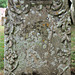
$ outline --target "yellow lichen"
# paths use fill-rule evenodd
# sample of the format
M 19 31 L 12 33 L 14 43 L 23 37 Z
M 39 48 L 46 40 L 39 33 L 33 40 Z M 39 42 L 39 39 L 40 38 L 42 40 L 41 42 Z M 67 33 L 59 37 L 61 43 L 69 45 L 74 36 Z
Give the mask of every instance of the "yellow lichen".
M 10 5 L 8 1 L 8 3 L 8 8 Z
M 57 10 L 56 15 L 58 15 L 58 11 Z
M 47 24 L 47 28 L 49 26 L 48 22 Z
M 41 40 L 44 42 L 46 40 Z
M 21 5 L 16 5 L 17 8 L 21 7 L 19 6 Z

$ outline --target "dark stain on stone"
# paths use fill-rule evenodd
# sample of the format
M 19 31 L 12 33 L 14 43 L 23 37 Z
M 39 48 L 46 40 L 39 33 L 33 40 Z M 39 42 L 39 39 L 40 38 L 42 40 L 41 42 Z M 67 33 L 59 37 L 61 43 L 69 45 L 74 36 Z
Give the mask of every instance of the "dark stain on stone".
M 41 75 L 37 72 L 33 72 L 33 75 Z
M 68 0 L 68 3 L 70 9 L 72 3 L 70 2 L 72 1 Z
M 28 75 L 26 73 L 22 72 L 21 75 Z
M 22 73 L 21 75 L 42 75 L 37 72 L 33 72 L 32 74 L 30 73 L 27 74 L 23 72 Z

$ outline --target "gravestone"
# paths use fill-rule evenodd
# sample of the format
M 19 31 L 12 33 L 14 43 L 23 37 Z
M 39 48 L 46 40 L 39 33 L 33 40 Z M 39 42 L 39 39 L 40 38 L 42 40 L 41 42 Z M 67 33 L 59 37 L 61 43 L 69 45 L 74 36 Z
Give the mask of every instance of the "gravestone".
M 75 0 L 73 0 L 74 12 L 73 11 L 74 17 L 74 25 L 75 23 Z
M 71 15 L 73 23 L 74 25 L 75 23 L 75 0 L 71 0 Z
M 70 72 L 70 60 L 71 42 L 71 25 L 70 14 L 70 10 L 68 2 L 68 0 L 32 0 L 8 0 L 8 7 L 6 11 L 6 15 L 7 19 L 5 23 L 5 52 L 4 56 L 5 56 L 4 60 L 5 64 L 4 63 L 5 67 L 4 66 L 5 72 L 4 70 L 5 75 L 71 75 Z

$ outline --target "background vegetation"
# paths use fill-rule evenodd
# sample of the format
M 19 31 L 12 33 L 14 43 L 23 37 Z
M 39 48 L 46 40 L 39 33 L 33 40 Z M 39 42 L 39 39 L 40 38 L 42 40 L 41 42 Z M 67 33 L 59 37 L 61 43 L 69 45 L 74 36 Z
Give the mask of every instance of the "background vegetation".
M 75 25 L 72 25 L 71 32 L 71 67 L 74 67 L 75 69 Z
M 4 67 L 4 27 L 2 26 L 0 26 L 0 69 L 1 71 Z
M 0 0 L 0 7 L 4 8 L 7 7 L 7 0 Z

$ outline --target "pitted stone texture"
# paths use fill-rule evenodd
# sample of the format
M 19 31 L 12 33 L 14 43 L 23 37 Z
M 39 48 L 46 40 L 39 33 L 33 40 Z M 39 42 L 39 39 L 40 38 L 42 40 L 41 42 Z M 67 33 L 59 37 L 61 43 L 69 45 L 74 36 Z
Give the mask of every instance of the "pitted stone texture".
M 70 16 L 70 12 L 68 2 L 68 0 L 58 0 L 42 1 L 34 1 L 16 0 L 8 0 L 8 9 L 6 14 L 7 20 L 5 24 L 5 61 L 5 75 L 41 75 L 71 75 L 70 72 L 70 59 L 71 41 L 71 26 L 70 28 L 71 23 Z

